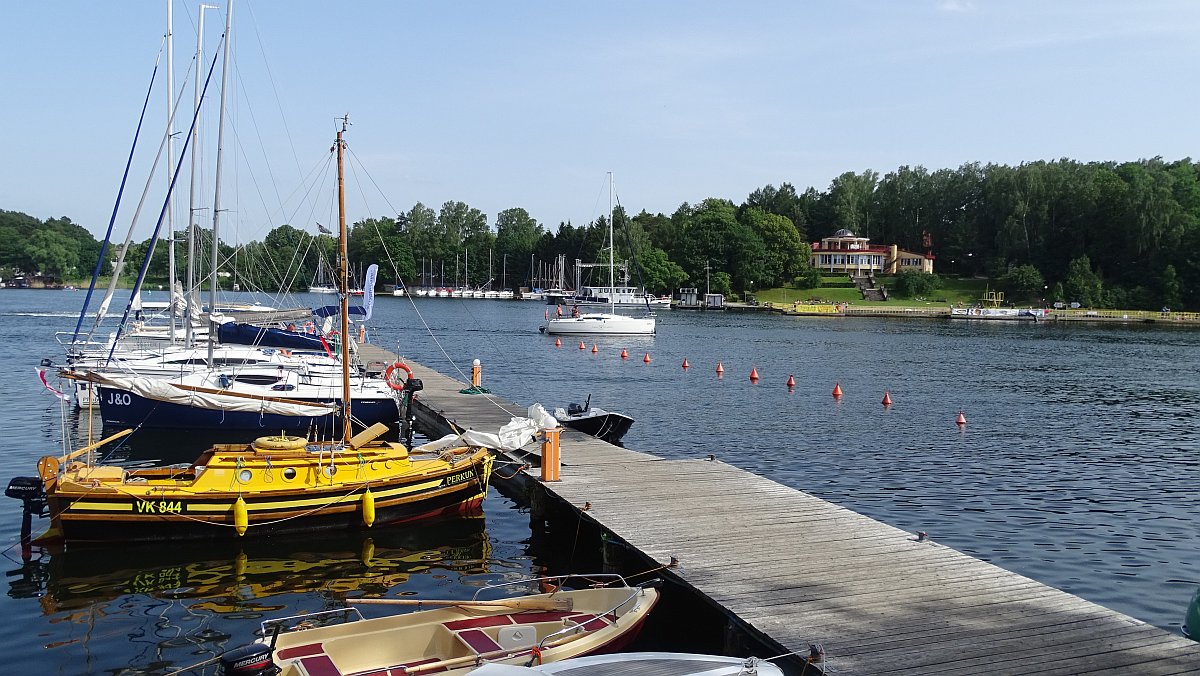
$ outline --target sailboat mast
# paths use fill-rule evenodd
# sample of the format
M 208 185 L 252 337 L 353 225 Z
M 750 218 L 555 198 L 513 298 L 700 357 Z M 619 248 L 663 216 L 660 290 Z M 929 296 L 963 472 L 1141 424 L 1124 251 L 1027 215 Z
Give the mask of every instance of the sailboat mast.
M 196 208 L 199 119 L 202 93 L 202 82 L 198 74 L 199 64 L 203 63 L 204 14 L 206 9 L 216 9 L 214 5 L 200 4 L 198 11 L 197 44 L 195 59 L 197 74 L 195 81 L 193 113 L 194 119 L 191 142 L 191 169 L 188 212 L 188 239 L 186 273 L 187 282 L 185 291 L 186 297 L 186 319 L 184 323 L 185 345 L 190 348 L 194 343 L 192 320 L 194 308 L 198 303 L 196 292 L 196 247 L 197 225 Z
M 166 82 L 168 127 L 167 132 L 167 178 L 169 182 L 174 171 L 174 109 L 173 22 L 173 0 L 166 0 L 167 8 L 167 28 L 166 41 L 167 63 L 167 77 Z M 173 344 L 177 339 L 178 314 L 180 309 L 175 297 L 174 290 L 176 275 L 176 247 L 172 203 L 172 194 L 168 194 L 166 210 L 167 214 L 168 252 L 168 289 L 170 308 L 170 339 Z
M 233 0 L 229 0 L 227 6 L 226 23 L 224 37 L 222 72 L 222 83 L 218 129 L 218 140 L 214 181 L 215 185 L 213 213 L 212 249 L 210 261 L 211 267 L 208 337 L 208 363 L 210 368 L 214 367 L 214 350 L 217 333 L 217 327 L 214 317 L 217 305 L 218 278 L 217 273 L 218 261 L 219 221 L 221 210 L 221 184 L 225 111 L 229 79 L 229 68 L 231 45 L 231 33 Z
M 343 442 L 348 446 L 351 438 L 350 403 L 349 339 L 348 306 L 348 253 L 345 214 L 344 172 L 344 134 L 348 125 L 348 114 L 342 118 L 342 126 L 336 137 L 337 161 L 337 178 L 339 221 L 339 268 L 340 324 L 342 374 L 343 385 L 342 396 Z
M 609 187 L 609 207 L 608 219 L 610 251 L 610 260 L 609 264 L 610 280 L 609 292 L 610 302 L 610 312 L 615 314 L 615 283 L 614 279 L 615 243 L 613 235 L 613 172 L 608 172 L 610 186 Z

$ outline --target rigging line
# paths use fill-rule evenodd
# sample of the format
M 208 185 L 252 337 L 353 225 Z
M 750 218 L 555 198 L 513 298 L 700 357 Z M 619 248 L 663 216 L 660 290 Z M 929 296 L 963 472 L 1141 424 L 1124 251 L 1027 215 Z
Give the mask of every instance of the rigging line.
M 197 124 L 199 108 L 194 111 L 193 118 L 183 145 L 180 151 L 180 157 L 168 187 L 168 196 L 164 201 L 154 232 L 150 240 L 150 245 L 147 249 L 147 255 L 143 261 L 138 277 L 130 296 L 130 301 L 114 334 L 113 343 L 108 356 L 108 361 L 111 361 L 123 328 L 128 320 L 129 314 L 133 304 L 133 300 L 139 292 L 150 263 L 154 243 L 157 239 L 163 222 L 166 210 L 170 203 L 169 197 L 174 188 L 183 166 L 183 158 L 187 153 L 192 134 Z M 217 62 L 216 53 L 209 69 L 202 92 L 202 99 L 206 92 Z M 222 40 L 227 38 L 223 35 Z
M 104 262 L 108 244 L 115 222 L 142 127 L 163 51 L 166 41 L 165 36 L 160 46 L 147 90 L 142 109 L 128 156 L 105 236 L 102 242 L 100 252 L 84 302 L 72 338 L 72 344 L 76 341 L 80 332 L 98 278 Z
M 298 173 L 301 167 L 295 144 L 287 123 L 287 117 L 284 111 L 278 89 L 263 42 L 256 17 L 254 16 L 253 3 L 247 3 L 246 6 L 252 18 L 252 24 L 259 49 L 271 88 L 284 130 L 295 162 Z
M 262 153 L 262 159 L 269 179 L 275 193 L 275 198 L 279 205 L 278 211 L 282 214 L 282 198 L 279 193 L 278 181 L 275 177 L 271 163 L 267 158 L 261 131 L 248 93 L 245 88 L 244 82 L 240 76 L 240 70 L 235 65 L 235 70 L 239 77 L 237 78 L 239 87 L 242 93 L 242 99 L 244 107 L 251 119 L 250 123 L 256 135 L 259 149 Z M 235 126 L 234 131 L 235 141 L 242 152 L 247 161 L 247 168 L 249 168 L 249 159 L 241 142 L 241 138 Z

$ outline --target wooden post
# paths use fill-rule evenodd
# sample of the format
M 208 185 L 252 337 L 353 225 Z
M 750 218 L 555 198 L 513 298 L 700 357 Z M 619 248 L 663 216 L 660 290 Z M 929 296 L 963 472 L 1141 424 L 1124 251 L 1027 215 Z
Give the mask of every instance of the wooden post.
M 472 367 L 472 386 L 475 388 L 481 388 L 482 370 L 481 363 L 479 359 L 474 359 Z
M 543 436 L 541 463 L 541 480 L 547 482 L 560 481 L 560 449 L 559 438 L 562 427 L 543 428 Z

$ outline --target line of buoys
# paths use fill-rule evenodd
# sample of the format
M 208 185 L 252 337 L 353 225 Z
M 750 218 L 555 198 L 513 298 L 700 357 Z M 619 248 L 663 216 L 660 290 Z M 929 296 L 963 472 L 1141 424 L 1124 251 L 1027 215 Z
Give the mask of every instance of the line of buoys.
M 623 348 L 620 356 L 622 360 L 627 360 L 628 358 L 628 354 L 627 350 Z
M 890 394 L 886 389 L 884 396 L 882 400 L 882 405 L 885 407 L 890 407 L 892 404 L 892 399 L 890 398 Z
M 555 345 L 556 348 L 561 347 L 561 340 L 560 338 L 556 338 Z
M 594 343 L 591 352 L 594 354 L 598 353 L 598 345 Z
M 759 379 L 759 375 L 755 367 L 752 366 L 752 369 L 750 373 L 749 378 L 752 383 L 756 383 Z
M 786 384 L 787 388 L 790 390 L 795 388 L 796 384 L 794 377 L 794 374 L 790 374 Z
M 651 358 L 648 352 L 644 354 L 643 362 L 647 364 L 651 363 Z
M 716 367 L 716 372 L 718 376 L 722 376 L 724 372 L 724 370 L 723 365 L 721 361 L 718 361 L 718 363 Z
M 832 396 L 836 399 L 840 399 L 843 395 L 842 389 L 840 387 L 840 383 L 835 383 L 835 386 L 832 392 Z
M 686 357 L 685 357 L 682 364 L 682 368 L 686 370 L 690 367 L 690 366 Z
M 960 427 L 965 426 L 967 421 L 964 414 L 962 410 L 960 410 L 957 416 L 955 423 Z

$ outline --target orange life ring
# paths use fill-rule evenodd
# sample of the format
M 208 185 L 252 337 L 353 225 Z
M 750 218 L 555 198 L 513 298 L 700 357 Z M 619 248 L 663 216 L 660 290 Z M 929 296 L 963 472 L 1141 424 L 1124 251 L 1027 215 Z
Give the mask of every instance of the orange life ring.
M 397 361 L 387 367 L 384 373 L 384 378 L 390 388 L 397 391 L 403 391 L 405 386 L 405 381 L 409 378 L 413 378 L 413 372 L 407 365 L 402 362 Z M 397 369 L 403 370 L 407 375 L 404 381 L 399 381 L 393 380 L 392 376 Z

